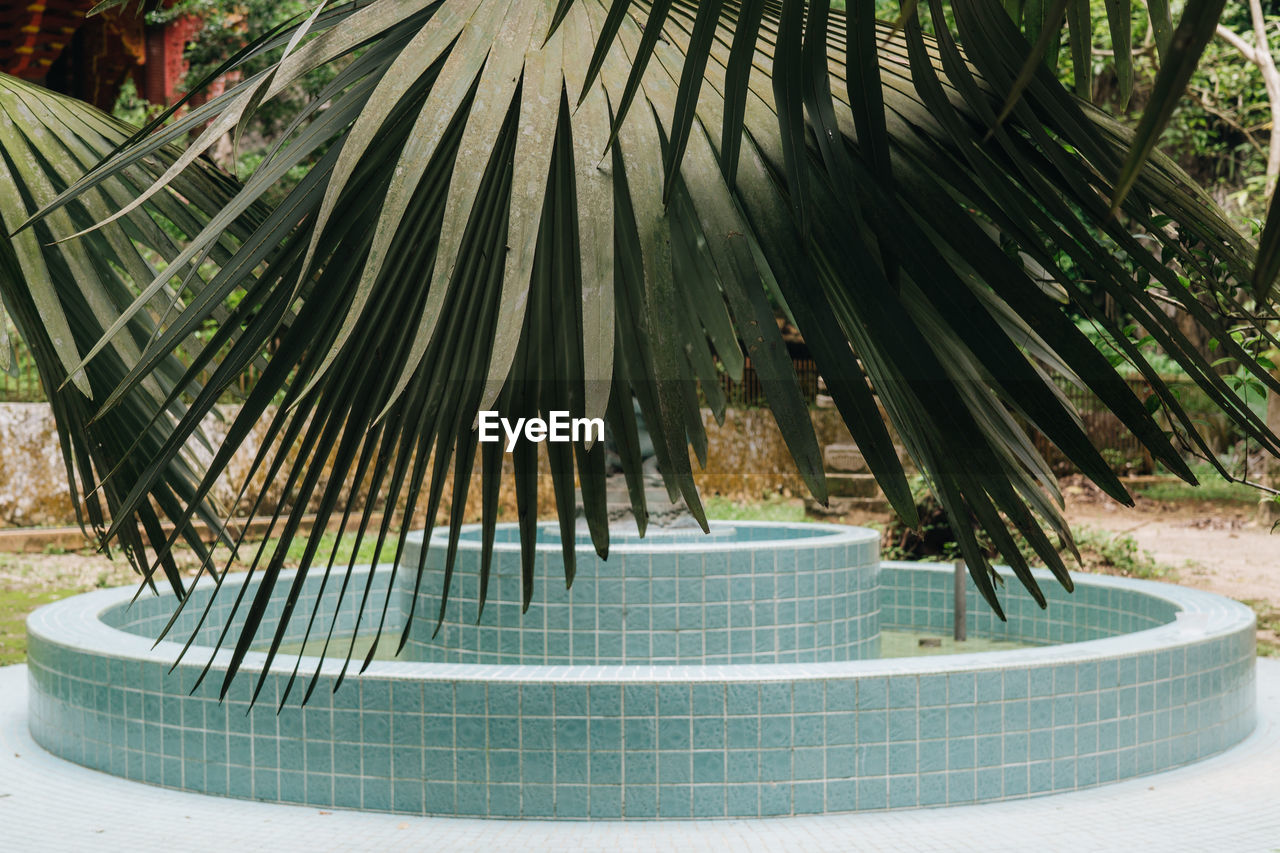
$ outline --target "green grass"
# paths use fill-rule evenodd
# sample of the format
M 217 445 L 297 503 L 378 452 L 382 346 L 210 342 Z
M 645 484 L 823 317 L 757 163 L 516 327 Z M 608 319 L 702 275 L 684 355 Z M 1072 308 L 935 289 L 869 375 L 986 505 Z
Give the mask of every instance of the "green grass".
M 1224 480 L 1215 468 L 1207 461 L 1193 461 L 1188 465 L 1201 485 L 1193 486 L 1181 481 L 1154 483 L 1143 486 L 1135 486 L 1132 490 L 1135 494 L 1152 500 L 1167 501 L 1220 501 L 1255 504 L 1268 494 L 1245 484 Z
M 1175 573 L 1172 568 L 1156 561 L 1150 553 L 1140 548 L 1136 540 L 1131 535 L 1119 534 L 1087 526 L 1072 528 L 1073 537 L 1078 548 L 1086 571 L 1113 574 L 1143 579 L 1168 579 Z
M 338 535 L 333 532 L 326 532 L 320 535 L 320 541 L 314 556 L 313 563 L 327 564 Z M 310 539 L 296 536 L 290 543 L 286 553 L 285 566 L 296 566 L 300 564 Z M 376 531 L 366 533 L 361 542 L 355 565 L 367 565 L 372 562 L 377 539 Z M 335 565 L 344 568 L 349 563 L 356 536 L 353 532 L 342 536 Z M 398 531 L 389 536 L 378 559 L 383 562 L 390 562 L 395 554 Z M 241 552 L 241 559 L 251 559 L 256 549 L 256 544 L 253 550 L 245 550 Z M 278 539 L 271 539 L 265 553 L 270 554 L 276 545 Z
M 1244 484 L 1227 482 L 1220 479 L 1202 480 L 1200 486 L 1192 486 L 1183 482 L 1171 483 L 1155 483 L 1148 486 L 1133 489 L 1134 493 L 1151 500 L 1168 501 L 1219 501 L 1255 504 L 1267 495 L 1259 490 Z
M 26 661 L 27 641 L 25 621 L 28 614 L 37 608 L 82 591 L 77 589 L 39 590 L 4 588 L 0 590 L 0 666 L 22 663 Z
M 803 500 L 785 497 L 777 494 L 769 494 L 763 500 L 755 502 L 737 502 L 717 496 L 709 496 L 703 501 L 708 519 L 748 521 L 802 522 L 806 521 Z

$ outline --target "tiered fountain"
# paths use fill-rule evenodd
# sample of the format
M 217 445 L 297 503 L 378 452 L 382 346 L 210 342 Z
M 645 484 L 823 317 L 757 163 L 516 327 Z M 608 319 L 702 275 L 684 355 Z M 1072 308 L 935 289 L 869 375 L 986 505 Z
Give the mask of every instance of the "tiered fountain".
M 273 801 L 433 815 L 616 819 L 746 817 L 973 803 L 1076 789 L 1172 767 L 1224 750 L 1247 735 L 1254 725 L 1254 637 L 1251 611 L 1226 599 L 1169 585 L 1085 576 L 1069 596 L 1047 581 L 1048 612 L 1015 589 L 1004 596 L 1008 622 L 998 622 L 970 589 L 968 636 L 1021 641 L 1026 649 L 922 658 L 879 658 L 881 630 L 951 630 L 951 567 L 879 562 L 876 532 L 827 524 L 715 523 L 710 534 L 657 530 L 643 540 L 616 534 L 607 563 L 579 542 L 577 581 L 565 591 L 557 532 L 540 528 L 538 582 L 530 612 L 521 616 L 517 530 L 500 527 L 488 603 L 477 625 L 479 529 L 466 529 L 445 624 L 434 636 L 444 543 L 434 543 L 405 653 L 336 684 L 341 663 L 303 657 L 302 674 L 321 666 L 320 685 L 306 706 L 276 707 L 296 660 L 276 660 L 256 706 L 247 700 L 266 655 L 251 653 L 227 701 L 217 701 L 218 673 L 194 687 L 206 660 L 225 668 L 226 654 L 211 651 L 242 580 L 228 579 L 193 647 L 175 668 L 179 645 L 152 642 L 176 603 L 167 595 L 129 603 L 133 590 L 101 590 L 44 607 L 30 617 L 30 727 L 37 741 L 59 756 L 131 779 L 204 793 Z M 390 631 L 404 627 L 414 578 L 381 565 L 364 576 L 374 589 L 362 615 L 359 595 L 309 577 L 290 640 L 299 643 L 315 599 L 356 639 L 379 621 L 384 595 L 391 595 Z M 174 631 L 184 640 L 212 587 L 199 586 Z M 404 560 L 416 566 L 420 536 Z

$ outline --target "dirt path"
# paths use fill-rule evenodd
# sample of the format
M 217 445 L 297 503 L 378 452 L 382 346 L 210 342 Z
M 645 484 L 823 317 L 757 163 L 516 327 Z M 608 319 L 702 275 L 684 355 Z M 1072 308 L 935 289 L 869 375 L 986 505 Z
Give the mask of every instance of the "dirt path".
M 1242 600 L 1264 600 L 1280 606 L 1280 532 L 1273 534 L 1254 520 L 1254 508 L 1248 504 L 1217 502 L 1160 502 L 1140 498 L 1133 509 L 1068 493 L 1067 516 L 1073 526 L 1088 526 L 1130 536 L 1159 562 L 1175 569 L 1175 582 Z
M 1272 534 L 1269 525 L 1257 523 L 1255 505 L 1231 502 L 1155 501 L 1139 497 L 1134 508 L 1124 507 L 1077 486 L 1063 488 L 1067 503 L 1067 516 L 1074 529 L 1087 526 L 1131 537 L 1158 562 L 1173 569 L 1173 575 L 1165 580 L 1233 598 L 1250 605 L 1258 616 L 1258 653 L 1280 656 L 1280 530 Z

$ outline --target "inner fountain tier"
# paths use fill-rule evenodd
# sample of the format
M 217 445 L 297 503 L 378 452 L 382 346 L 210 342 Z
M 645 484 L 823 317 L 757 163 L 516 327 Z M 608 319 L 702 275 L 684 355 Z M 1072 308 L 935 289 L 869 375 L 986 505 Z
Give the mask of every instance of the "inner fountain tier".
M 714 524 L 710 536 L 697 529 L 652 529 L 643 539 L 621 527 L 611 532 L 608 560 L 600 560 L 585 534 L 575 544 L 577 572 L 571 588 L 566 588 L 563 549 L 557 525 L 539 525 L 533 596 L 528 612 L 521 614 L 522 578 L 518 528 L 504 525 L 496 530 L 492 570 L 482 614 L 479 608 L 481 532 L 477 525 L 462 531 L 444 621 L 436 632 L 449 533 L 438 529 L 431 538 L 416 607 L 411 608 L 413 584 L 402 584 L 398 605 L 412 626 L 402 659 L 458 663 L 584 665 L 708 665 L 847 661 L 879 656 L 880 617 L 878 541 L 875 531 L 827 525 L 734 522 Z M 406 548 L 401 570 L 416 569 L 425 537 L 416 533 Z

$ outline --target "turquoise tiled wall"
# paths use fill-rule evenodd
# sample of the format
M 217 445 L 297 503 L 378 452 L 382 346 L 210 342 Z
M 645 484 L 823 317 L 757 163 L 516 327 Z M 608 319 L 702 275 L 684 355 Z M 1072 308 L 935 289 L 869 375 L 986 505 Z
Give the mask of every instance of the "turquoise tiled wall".
M 558 533 L 553 528 L 541 527 L 534 595 L 529 611 L 522 615 L 520 551 L 513 544 L 498 543 L 483 614 L 479 621 L 479 537 L 474 529 L 463 536 L 445 617 L 437 634 L 439 597 L 444 580 L 445 534 L 439 531 L 426 556 L 421 596 L 405 651 L 408 659 L 473 663 L 610 665 L 725 664 L 849 660 L 876 657 L 879 651 L 878 541 L 872 531 L 856 534 L 835 526 L 783 527 L 740 524 L 717 530 L 718 535 L 658 533 L 639 546 L 615 536 L 608 561 L 599 559 L 587 541 L 578 545 L 576 581 L 567 590 Z M 417 537 L 406 549 L 404 564 L 417 567 L 423 539 Z M 784 536 L 760 538 L 771 531 L 781 531 Z
M 968 635 L 1033 643 L 1057 643 L 1078 642 L 1130 633 L 1172 622 L 1178 609 L 1174 602 L 1133 589 L 1083 583 L 1069 593 L 1054 580 L 1039 583 L 1049 606 L 1042 611 L 1017 580 L 1011 578 L 1001 598 L 1007 621 L 1000 621 L 971 582 L 966 585 L 966 628 Z M 940 568 L 924 572 L 918 564 L 885 562 L 880 574 L 881 627 L 890 630 L 918 630 L 950 634 L 954 627 L 954 578 L 948 569 Z
M 316 569 L 306 578 L 294 609 L 285 625 L 283 643 L 295 644 L 326 634 L 337 610 L 336 636 L 367 633 L 377 626 L 386 607 L 388 627 L 393 631 L 404 625 L 408 593 L 405 578 L 397 573 L 394 587 L 391 566 L 381 566 L 373 573 L 361 567 L 340 598 L 345 570 L 343 566 L 334 569 L 332 577 L 325 579 L 322 569 Z M 259 588 L 258 578 L 248 578 L 248 586 L 240 606 L 236 607 L 238 594 L 218 595 L 210 606 L 214 586 L 206 584 L 197 586 L 173 623 L 167 636 L 185 643 L 194 633 L 196 645 L 214 646 L 230 621 L 228 636 L 235 637 L 243 624 L 249 605 Z M 174 601 L 171 596 L 140 598 L 137 602 L 107 609 L 101 615 L 101 621 L 113 628 L 157 639 L 173 616 Z M 284 596 L 279 595 L 267 604 L 262 628 L 256 639 L 258 645 L 268 647 L 284 607 Z M 244 579 L 236 578 L 237 588 L 245 583 Z M 309 636 L 308 629 L 314 615 L 314 627 Z
M 220 704 L 221 667 L 196 688 L 208 652 L 195 653 L 171 672 L 174 646 L 151 647 L 145 636 L 166 613 L 165 599 L 143 600 L 124 614 L 129 591 L 92 593 L 39 610 L 30 623 L 31 730 L 41 745 L 72 760 L 138 781 L 247 798 L 419 814 L 618 819 L 786 815 L 981 802 L 1080 788 L 1174 766 L 1221 750 L 1245 737 L 1254 722 L 1253 621 L 1247 608 L 1203 593 L 1129 581 L 1080 579 L 1075 594 L 1052 600 L 1041 629 L 1011 589 L 1005 598 L 1017 636 L 1093 640 L 1079 645 L 928 659 L 780 664 L 562 667 L 433 663 L 377 663 L 333 692 L 338 668 L 327 666 L 307 707 L 297 708 L 300 684 L 281 712 L 276 713 L 295 661 L 268 672 L 257 706 L 248 704 L 257 671 L 251 662 Z M 952 582 L 946 569 L 886 564 L 880 574 L 885 625 L 944 624 L 937 593 Z M 307 591 L 313 604 L 320 580 L 310 578 Z M 976 612 L 974 633 L 991 629 Z

